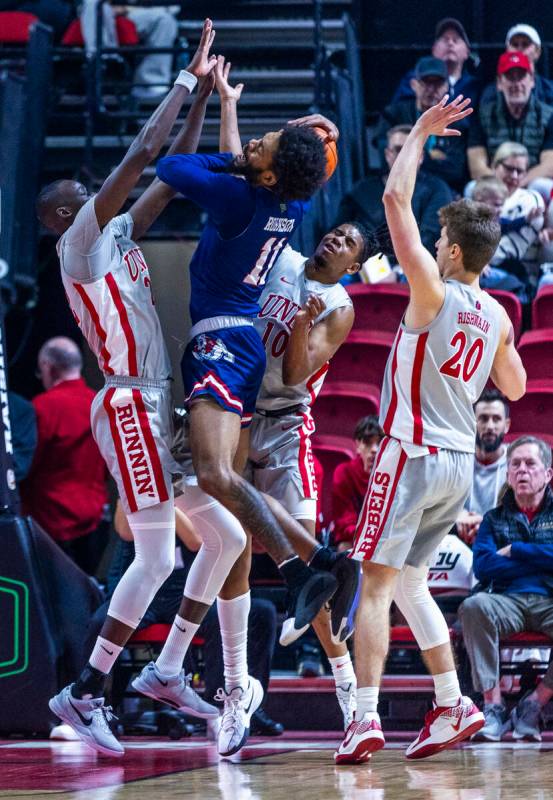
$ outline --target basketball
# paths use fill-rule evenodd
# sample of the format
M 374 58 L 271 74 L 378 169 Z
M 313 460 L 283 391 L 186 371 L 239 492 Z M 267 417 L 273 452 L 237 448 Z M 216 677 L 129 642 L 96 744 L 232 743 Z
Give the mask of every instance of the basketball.
M 336 142 L 331 140 L 327 131 L 320 127 L 314 127 L 313 129 L 322 140 L 325 146 L 325 152 L 327 165 L 326 168 L 326 177 L 327 181 L 333 174 L 338 164 L 338 158 Z

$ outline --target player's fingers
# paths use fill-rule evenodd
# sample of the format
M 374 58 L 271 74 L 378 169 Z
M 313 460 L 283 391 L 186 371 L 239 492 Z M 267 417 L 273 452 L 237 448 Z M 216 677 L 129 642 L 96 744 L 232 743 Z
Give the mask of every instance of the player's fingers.
M 212 21 L 207 17 L 204 22 L 200 39 L 200 48 L 204 47 L 208 41 L 211 33 L 212 25 Z
M 461 136 L 463 132 L 453 129 L 445 128 L 440 135 L 445 136 Z
M 439 104 L 440 107 L 443 108 L 446 106 L 449 99 L 449 94 L 445 94 Z
M 231 67 L 231 63 L 230 61 L 225 64 L 224 73 L 225 80 L 226 79 L 228 79 L 229 74 Z

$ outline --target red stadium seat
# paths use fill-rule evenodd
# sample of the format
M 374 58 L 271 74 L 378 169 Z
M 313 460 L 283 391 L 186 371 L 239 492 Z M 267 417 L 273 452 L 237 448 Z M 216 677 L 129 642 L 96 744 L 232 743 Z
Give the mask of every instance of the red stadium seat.
M 134 23 L 126 17 L 122 16 L 116 16 L 116 26 L 119 46 L 134 46 L 139 44 L 139 38 Z M 71 22 L 62 39 L 61 44 L 70 47 L 84 47 L 84 41 L 79 18 Z
M 352 436 L 356 425 L 359 419 L 370 414 L 378 414 L 380 397 L 380 393 L 377 387 L 357 382 L 327 382 L 323 387 L 315 403 L 313 414 L 317 432 L 323 434 L 340 435 L 345 433 Z
M 529 380 L 549 381 L 553 381 L 553 327 L 549 328 L 529 331 L 523 334 L 518 344 L 518 351 L 522 359 Z
M 505 309 L 513 325 L 515 340 L 517 342 L 521 334 L 522 324 L 522 307 L 518 298 L 511 292 L 500 290 L 488 290 L 488 293 L 498 301 Z
M 354 330 L 371 330 L 395 333 L 401 321 L 409 301 L 409 291 L 406 285 L 397 285 L 389 284 L 379 285 L 351 284 L 346 288 L 353 302 L 355 313 Z
M 313 437 L 312 444 L 314 453 L 324 468 L 324 483 L 319 488 L 324 525 L 329 524 L 332 518 L 332 480 L 335 469 L 339 464 L 354 458 L 356 454 L 354 442 L 349 438 L 317 434 Z
M 171 627 L 169 624 L 158 623 L 152 624 L 140 630 L 134 632 L 127 645 L 152 644 L 158 644 L 163 645 L 168 637 Z M 205 641 L 201 636 L 194 636 L 192 643 L 195 646 L 202 646 Z
M 538 436 L 546 434 L 553 436 L 553 385 L 545 382 L 530 381 L 527 386 L 527 391 L 521 399 L 511 404 L 511 428 L 509 432 L 509 439 L 517 438 L 521 435 L 539 431 Z
M 0 43 L 11 44 L 25 44 L 29 41 L 30 35 L 30 29 L 33 24 L 38 22 L 38 18 L 33 14 L 24 12 L 10 11 L 0 12 Z
M 332 381 L 354 381 L 381 386 L 386 363 L 395 337 L 392 333 L 375 331 L 353 331 L 331 360 L 328 377 Z
M 545 287 L 539 291 L 532 303 L 532 329 L 549 328 L 553 325 L 553 285 Z

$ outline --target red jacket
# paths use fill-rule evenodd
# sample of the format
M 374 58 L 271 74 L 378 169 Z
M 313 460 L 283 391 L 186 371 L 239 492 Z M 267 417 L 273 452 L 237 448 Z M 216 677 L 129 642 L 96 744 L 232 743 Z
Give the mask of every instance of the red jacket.
M 359 455 L 349 461 L 339 464 L 334 471 L 332 486 L 332 512 L 334 523 L 334 539 L 335 543 L 344 541 L 349 542 L 353 541 L 357 522 L 368 486 L 369 474 L 364 470 L 362 458 Z
M 31 469 L 27 478 L 21 483 L 20 488 L 24 512 L 31 515 L 56 541 L 68 541 L 89 533 L 97 527 L 101 519 L 103 507 L 108 499 L 106 484 L 107 474 L 105 463 L 92 436 L 90 420 L 91 405 L 95 394 L 80 378 L 62 382 L 33 398 L 33 404 L 36 412 L 38 440 Z

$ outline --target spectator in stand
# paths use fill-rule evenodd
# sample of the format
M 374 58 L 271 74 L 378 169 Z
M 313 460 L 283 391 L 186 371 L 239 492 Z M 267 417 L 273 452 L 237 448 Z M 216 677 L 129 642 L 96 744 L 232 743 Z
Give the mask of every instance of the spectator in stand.
M 382 157 L 382 167 L 386 169 L 385 151 L 387 144 L 387 134 L 390 128 L 400 125 L 414 125 L 422 113 L 439 102 L 448 91 L 448 74 L 446 66 L 442 60 L 430 56 L 419 59 L 415 68 L 415 76 L 411 81 L 414 97 L 388 105 L 381 114 L 376 133 L 376 143 Z M 422 169 L 444 180 L 453 191 L 462 192 L 466 179 L 466 136 L 430 136 L 426 146 Z M 468 131 L 468 123 L 466 119 L 452 126 L 463 132 Z
M 0 11 L 16 11 L 34 14 L 39 20 L 53 29 L 55 43 L 60 41 L 72 20 L 75 18 L 74 4 L 68 0 L 0 0 Z
M 178 33 L 178 24 L 172 13 L 165 7 L 156 6 L 147 8 L 130 5 L 118 5 L 104 2 L 102 10 L 103 16 L 102 41 L 103 47 L 118 47 L 118 41 L 115 19 L 117 15 L 123 15 L 133 22 L 143 45 L 152 48 L 170 48 L 174 46 Z M 171 80 L 173 57 L 171 53 L 157 54 L 153 53 L 145 56 L 137 66 L 134 77 L 133 96 L 140 101 L 157 103 L 162 96 L 167 93 Z M 87 55 L 92 56 L 97 49 L 96 37 L 96 11 L 99 0 L 83 0 L 80 14 L 81 26 Z
M 353 540 L 358 519 L 367 489 L 370 474 L 379 445 L 384 435 L 379 425 L 377 416 L 370 415 L 359 420 L 355 428 L 354 439 L 357 455 L 351 460 L 338 465 L 334 472 L 332 486 L 332 512 L 334 523 L 334 541 L 339 551 L 347 550 L 352 547 Z
M 551 662 L 543 680 L 530 695 L 522 698 L 512 713 L 509 722 L 499 683 L 499 643 L 502 638 L 527 630 L 553 635 L 553 493 L 549 484 L 553 474 L 551 467 L 551 449 L 544 441 L 532 436 L 523 436 L 509 445 L 507 452 L 507 479 L 509 488 L 498 506 L 485 514 L 474 543 L 473 551 L 475 576 L 480 582 L 480 591 L 464 601 L 459 611 L 465 645 L 469 656 L 474 687 L 484 695 L 486 725 L 479 731 L 479 737 L 491 741 L 499 741 L 503 733 L 512 725 L 514 739 L 541 740 L 540 725 L 541 710 L 553 695 L 553 662 Z
M 467 67 L 470 60 L 470 43 L 464 27 L 460 21 L 454 18 L 446 18 L 437 23 L 432 51 L 432 56 L 443 61 L 446 65 L 448 76 L 448 93 L 451 99 L 460 94 L 470 97 L 476 106 L 480 91 L 480 81 L 470 73 Z M 392 99 L 392 104 L 415 97 L 411 83 L 415 75 L 415 70 L 410 70 L 401 80 Z
M 13 460 L 16 485 L 20 483 L 28 474 L 32 463 L 37 441 L 37 432 L 36 417 L 33 405 L 24 398 L 14 392 L 8 391 L 8 400 L 13 451 Z
M 497 69 L 497 93 L 494 98 L 480 104 L 477 113 L 473 114 L 469 131 L 467 155 L 470 173 L 473 179 L 492 174 L 493 159 L 500 145 L 508 141 L 521 143 L 527 148 L 529 169 L 520 181 L 520 186 L 534 188 L 548 203 L 553 185 L 553 107 L 536 98 L 532 91 L 535 83 L 533 68 L 525 53 L 507 52 L 500 56 Z
M 77 564 L 87 574 L 94 574 L 107 543 L 109 532 L 109 521 L 105 518 L 108 498 L 106 485 L 107 473 L 104 461 L 92 436 L 90 418 L 92 401 L 96 393 L 85 384 L 81 376 L 82 358 L 79 348 L 72 340 L 64 337 L 57 337 L 47 341 L 40 350 L 38 358 L 38 369 L 45 391 L 32 399 L 37 421 L 38 440 L 30 472 L 20 487 L 23 507 Z
M 335 226 L 348 222 L 360 222 L 370 229 L 376 229 L 386 222 L 382 198 L 383 192 L 389 171 L 394 163 L 406 140 L 412 126 L 403 124 L 391 128 L 387 131 L 384 155 L 386 166 L 385 170 L 379 170 L 359 181 L 342 198 L 338 211 Z M 440 233 L 438 214 L 439 209 L 450 202 L 453 198 L 451 190 L 443 180 L 436 176 L 423 171 L 419 171 L 412 201 L 413 211 L 421 232 L 421 236 L 424 246 L 432 251 Z
M 456 523 L 458 536 L 468 545 L 472 545 L 485 513 L 496 506 L 507 476 L 507 463 L 506 448 L 503 441 L 510 428 L 510 415 L 508 402 L 497 389 L 485 389 L 474 407 L 476 422 L 476 444 L 473 482 L 471 492 Z
M 553 82 L 537 73 L 536 66 L 541 54 L 541 39 L 536 29 L 528 24 L 518 23 L 507 32 L 505 45 L 508 52 L 520 52 L 526 56 L 533 67 L 535 84 L 533 92 L 537 99 L 549 105 L 553 105 Z M 481 99 L 484 103 L 496 97 L 496 84 L 489 84 L 484 91 Z

